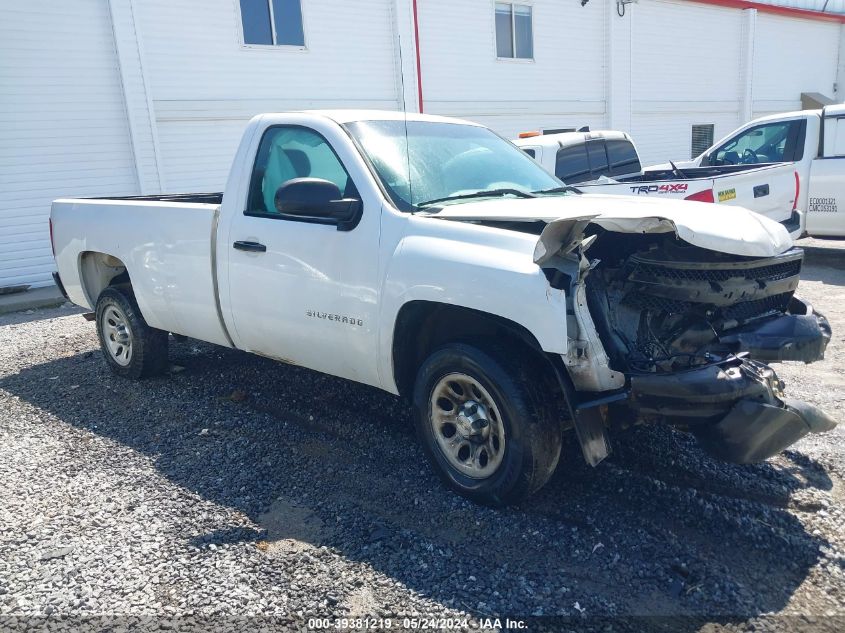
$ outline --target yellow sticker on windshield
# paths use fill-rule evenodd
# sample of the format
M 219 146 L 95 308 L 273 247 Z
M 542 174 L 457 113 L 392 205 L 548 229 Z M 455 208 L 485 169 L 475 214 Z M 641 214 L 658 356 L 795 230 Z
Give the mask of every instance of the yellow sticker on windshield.
M 718 202 L 724 202 L 736 198 L 736 192 L 734 188 L 718 192 Z

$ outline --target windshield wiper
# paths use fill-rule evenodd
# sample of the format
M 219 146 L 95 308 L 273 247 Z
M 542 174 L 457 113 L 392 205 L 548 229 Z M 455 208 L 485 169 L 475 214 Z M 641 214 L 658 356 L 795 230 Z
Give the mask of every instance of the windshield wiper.
M 541 194 L 564 193 L 574 193 L 579 194 L 583 193 L 581 190 L 573 186 L 565 185 L 563 186 L 549 189 L 534 191 L 533 194 Z
M 466 194 L 454 195 L 422 202 L 415 205 L 421 207 L 441 202 L 464 199 L 484 197 L 496 197 L 508 195 L 512 195 L 523 198 L 533 198 L 537 196 L 533 193 L 527 192 L 522 190 L 510 188 L 502 188 L 498 189 L 486 190 Z

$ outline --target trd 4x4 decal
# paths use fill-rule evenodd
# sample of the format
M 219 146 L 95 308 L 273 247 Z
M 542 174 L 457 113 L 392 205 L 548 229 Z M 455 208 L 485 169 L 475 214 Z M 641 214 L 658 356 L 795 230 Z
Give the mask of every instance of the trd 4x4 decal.
M 684 183 L 670 183 L 672 184 L 654 185 L 648 185 L 634 186 L 630 187 L 632 192 L 638 195 L 655 193 L 659 194 L 670 193 L 682 193 L 686 192 L 688 188 L 688 184 Z

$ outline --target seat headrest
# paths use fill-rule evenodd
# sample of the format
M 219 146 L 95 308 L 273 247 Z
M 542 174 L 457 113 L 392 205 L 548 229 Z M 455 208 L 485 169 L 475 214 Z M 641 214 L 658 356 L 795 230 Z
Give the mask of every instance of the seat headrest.
M 309 177 L 311 174 L 311 166 L 310 159 L 304 151 L 296 149 L 284 149 L 283 151 L 289 160 L 298 178 L 299 177 Z

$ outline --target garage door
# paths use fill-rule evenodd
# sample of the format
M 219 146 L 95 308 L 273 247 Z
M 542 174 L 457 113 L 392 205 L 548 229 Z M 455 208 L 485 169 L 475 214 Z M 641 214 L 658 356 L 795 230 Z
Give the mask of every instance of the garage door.
M 57 197 L 132 194 L 138 189 L 107 3 L 88 0 L 30 0 L 19 3 L 4 3 L 0 25 L 0 201 L 0 288 L 25 284 L 40 286 L 51 284 L 50 274 L 53 269 L 48 228 L 50 202 Z

